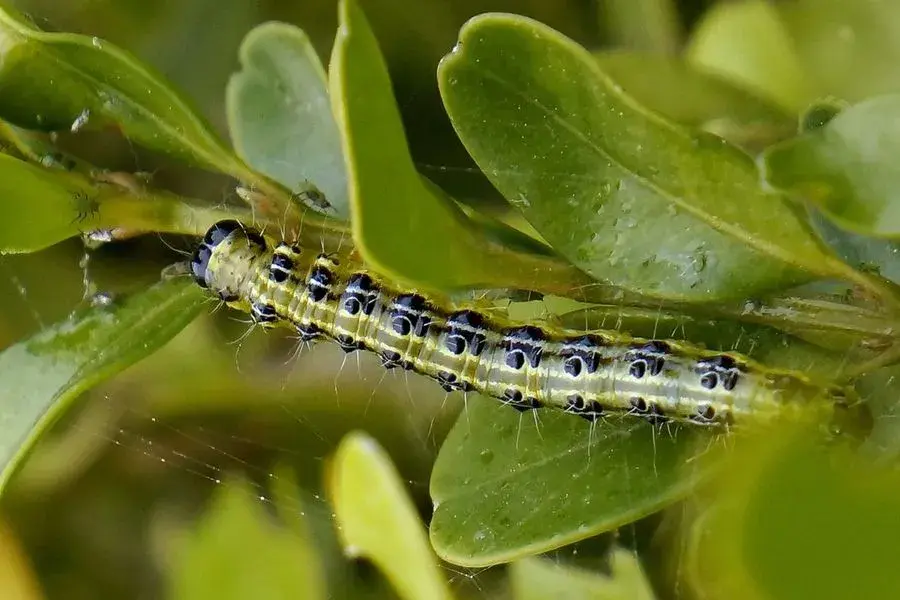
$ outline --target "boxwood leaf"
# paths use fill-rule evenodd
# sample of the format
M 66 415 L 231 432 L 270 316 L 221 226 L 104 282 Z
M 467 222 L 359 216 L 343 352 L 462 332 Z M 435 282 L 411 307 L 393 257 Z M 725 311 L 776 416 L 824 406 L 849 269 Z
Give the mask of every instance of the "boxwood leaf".
M 424 534 L 424 528 L 395 468 L 382 448 L 372 439 L 362 433 L 351 433 L 343 440 L 336 453 L 329 477 L 329 493 L 333 504 L 340 537 L 346 553 L 352 557 L 367 557 L 381 570 L 401 597 L 407 600 L 448 600 L 451 596 Z
M 572 416 L 547 410 L 523 415 L 494 401 L 470 396 L 466 408 L 442 446 L 432 474 L 431 491 L 435 511 L 431 526 L 431 541 L 440 558 L 455 564 L 477 568 L 544 552 L 614 529 L 653 512 L 683 496 L 705 471 L 688 460 L 708 446 L 710 433 L 693 428 L 657 431 L 647 422 L 613 419 L 592 424 Z
M 348 217 L 347 183 L 339 133 L 331 109 L 325 73 L 315 50 L 303 30 L 285 23 L 269 22 L 258 26 L 248 33 L 241 44 L 240 53 L 241 70 L 233 75 L 228 83 L 226 98 L 229 127 L 236 151 L 246 162 L 296 193 L 307 191 L 312 187 L 322 192 L 329 207 L 325 212 L 335 216 Z
M 622 52 L 601 52 L 594 55 L 603 70 L 628 94 L 642 105 L 657 112 L 672 121 L 714 133 L 749 151 L 761 149 L 767 145 L 796 134 L 796 119 L 781 107 L 756 93 L 724 78 L 698 68 L 680 59 L 665 56 Z
M 868 99 L 841 112 L 821 126 L 767 149 L 760 159 L 766 181 L 774 187 L 794 193 L 813 203 L 832 219 L 843 227 L 862 234 L 887 237 L 900 237 L 900 178 L 894 160 L 900 150 L 900 95 L 893 94 Z
M 733 2 L 713 4 L 695 29 L 685 52 L 686 59 L 690 63 L 753 89 L 796 115 L 817 95 L 817 82 L 807 71 L 775 6 L 766 0 L 738 0 Z
M 486 237 L 447 194 L 419 175 L 411 157 L 385 63 L 367 20 L 354 0 L 341 0 L 339 11 L 340 23 L 330 66 L 331 97 L 342 138 L 348 175 L 354 241 L 367 262 L 395 280 L 413 286 L 436 290 L 479 287 L 509 287 L 529 289 L 559 288 L 558 282 L 584 284 L 584 278 L 566 265 L 544 260 L 539 261 L 543 271 L 535 268 L 535 263 Z
M 743 443 L 718 486 L 711 511 L 689 531 L 684 567 L 703 597 L 733 598 L 737 600 L 803 597 L 825 599 L 878 597 L 895 597 L 900 591 L 900 576 L 890 555 L 900 531 L 900 523 L 895 517 L 896 498 L 900 495 L 900 481 L 895 468 L 872 464 L 871 459 L 839 447 L 829 450 L 814 442 L 808 431 L 785 428 Z
M 4 90 L 0 103 L 0 117 L 22 127 L 48 131 L 93 129 L 115 126 L 134 142 L 211 170 L 224 172 L 265 189 L 272 189 L 272 184 L 237 158 L 184 97 L 166 84 L 162 77 L 129 53 L 104 40 L 67 33 L 48 33 L 33 28 L 7 8 L 0 8 L 0 85 Z
M 473 18 L 463 27 L 457 48 L 443 60 L 439 69 L 439 86 L 453 124 L 470 153 L 498 189 L 516 206 L 553 248 L 595 278 L 647 295 L 696 301 L 743 297 L 794 284 L 814 276 L 831 276 L 848 271 L 811 232 L 797 210 L 778 195 L 763 192 L 753 160 L 717 137 L 690 132 L 640 107 L 605 75 L 586 50 L 545 25 L 514 15 L 490 14 Z
M 117 185 L 103 185 L 74 173 L 39 167 L 0 152 L 0 194 L 4 199 L 0 212 L 0 254 L 37 251 L 82 233 L 101 232 L 116 228 L 138 232 L 149 231 L 194 234 L 202 234 L 211 223 L 222 218 L 241 216 L 250 219 L 250 209 L 216 207 L 162 191 L 133 191 Z
M 810 218 L 811 222 L 822 239 L 832 247 L 844 261 L 860 269 L 874 271 L 900 285 L 900 241 L 896 240 L 865 236 L 838 227 L 818 210 L 812 208 Z
M 31 338 L 9 347 L 0 354 L 0 379 L 5 383 L 2 395 L 4 408 L 0 424 L 0 494 L 42 434 L 67 411 L 82 392 L 117 373 L 160 347 L 174 336 L 199 313 L 205 298 L 200 289 L 185 278 L 164 281 L 142 292 L 121 299 L 108 306 L 97 306 L 75 313 L 70 319 L 45 329 Z
M 804 70 L 816 84 L 818 94 L 832 94 L 849 101 L 858 101 L 879 94 L 900 92 L 900 74 L 896 67 L 900 57 L 900 11 L 894 2 L 858 2 L 851 0 L 793 0 L 789 2 L 768 3 L 770 9 L 776 12 L 790 37 L 792 53 L 797 56 Z M 785 60 L 783 55 L 770 64 L 770 68 Z M 761 45 L 770 43 L 770 39 L 757 37 Z M 741 38 L 750 38 L 745 29 Z
M 616 548 L 611 555 L 611 572 L 609 576 L 578 568 L 556 564 L 548 560 L 535 558 L 527 558 L 510 565 L 510 578 L 515 600 L 541 600 L 551 598 L 558 600 L 651 600 L 655 598 L 652 588 L 647 580 L 635 555 L 621 548 Z
M 168 598 L 190 600 L 205 598 L 224 600 L 254 598 L 261 600 L 278 600 L 286 598 L 301 598 L 305 600 L 323 600 L 328 597 L 319 558 L 311 536 L 301 537 L 293 530 L 278 526 L 259 501 L 252 485 L 243 480 L 228 480 L 216 489 L 211 502 L 194 531 L 182 541 L 171 564 L 169 576 Z

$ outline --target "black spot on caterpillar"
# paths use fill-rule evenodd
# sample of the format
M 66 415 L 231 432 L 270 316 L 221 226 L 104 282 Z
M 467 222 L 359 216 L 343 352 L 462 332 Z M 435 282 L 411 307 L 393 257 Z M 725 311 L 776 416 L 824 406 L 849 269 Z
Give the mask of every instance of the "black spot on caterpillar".
M 316 255 L 283 243 L 268 242 L 259 233 L 232 220 L 214 224 L 195 251 L 191 266 L 195 281 L 235 308 L 249 313 L 259 325 L 290 327 L 306 342 L 323 336 L 337 342 L 345 351 L 368 350 L 379 355 L 385 368 L 402 367 L 436 380 L 446 391 L 476 391 L 523 411 L 546 406 L 591 420 L 613 414 L 643 418 L 654 423 L 677 422 L 704 426 L 733 427 L 785 418 L 811 418 L 830 427 L 832 432 L 862 435 L 870 424 L 867 409 L 847 388 L 815 383 L 802 373 L 766 367 L 738 354 L 714 352 L 678 341 L 638 339 L 614 330 L 578 331 L 543 325 L 516 323 L 448 304 L 445 300 L 398 288 L 357 263 L 340 264 L 328 255 Z

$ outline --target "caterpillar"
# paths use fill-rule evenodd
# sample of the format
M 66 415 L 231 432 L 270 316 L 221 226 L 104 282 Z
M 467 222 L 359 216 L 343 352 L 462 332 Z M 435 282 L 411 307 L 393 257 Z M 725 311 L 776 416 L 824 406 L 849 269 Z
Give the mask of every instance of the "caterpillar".
M 593 421 L 609 415 L 636 416 L 658 424 L 670 421 L 709 427 L 727 428 L 785 418 L 811 418 L 828 427 L 831 434 L 864 432 L 868 427 L 866 409 L 849 388 L 816 384 L 802 373 L 766 367 L 738 353 L 712 351 L 674 340 L 636 338 L 614 330 L 579 331 L 529 323 L 517 323 L 396 286 L 352 259 L 344 263 L 333 255 L 310 253 L 297 246 L 266 238 L 262 233 L 231 220 L 214 224 L 194 251 L 190 267 L 194 280 L 230 306 L 250 314 L 254 322 L 264 327 L 284 326 L 293 329 L 304 342 L 328 337 L 347 352 L 362 350 L 378 353 L 385 368 L 402 368 L 434 379 L 447 391 L 479 392 L 521 411 L 550 407 Z

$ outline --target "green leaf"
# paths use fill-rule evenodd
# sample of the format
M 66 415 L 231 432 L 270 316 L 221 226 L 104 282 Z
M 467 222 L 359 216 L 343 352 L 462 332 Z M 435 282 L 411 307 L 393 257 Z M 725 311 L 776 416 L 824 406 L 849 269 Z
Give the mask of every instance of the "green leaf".
M 237 159 L 184 98 L 168 86 L 161 77 L 129 53 L 103 40 L 65 33 L 48 33 L 34 29 L 16 19 L 8 10 L 0 9 L 0 85 L 4 90 L 0 102 L 0 117 L 24 128 L 47 130 L 71 130 L 94 129 L 116 126 L 130 139 L 142 145 L 203 167 L 256 181 L 260 179 Z
M 417 173 L 404 137 L 402 124 L 384 61 L 364 15 L 353 0 L 345 0 L 339 6 L 340 25 L 330 66 L 330 85 L 333 108 L 341 134 L 348 174 L 354 242 L 367 263 L 397 282 L 438 292 L 487 287 L 524 289 L 561 294 L 584 289 L 593 282 L 577 269 L 554 256 L 520 253 L 522 244 L 507 244 L 511 236 L 498 233 L 498 229 L 510 228 L 468 218 L 452 198 L 437 186 Z
M 81 222 L 99 216 L 99 205 L 91 202 L 88 192 L 61 175 L 35 166 L 5 154 L 0 154 L 0 193 L 4 199 L 0 221 L 0 252 L 4 253 L 36 251 L 78 234 L 82 228 Z M 101 222 L 98 227 L 109 225 Z
M 790 36 L 793 52 L 802 63 L 804 69 L 816 83 L 820 94 L 833 94 L 849 101 L 857 101 L 876 95 L 900 91 L 900 73 L 897 68 L 900 57 L 900 10 L 895 2 L 861 2 L 854 0 L 793 0 L 789 2 L 774 2 L 770 4 L 780 18 Z
M 170 575 L 168 598 L 191 600 L 243 600 L 250 598 L 261 600 L 284 600 L 300 598 L 307 600 L 326 599 L 327 595 L 316 550 L 310 537 L 299 537 L 294 530 L 278 526 L 259 501 L 253 487 L 244 481 L 228 481 L 219 487 L 196 529 L 179 549 L 177 560 L 173 561 Z
M 677 12 L 673 0 L 599 0 L 598 5 L 598 13 L 600 25 L 611 45 L 663 55 L 677 51 L 680 43 L 680 25 Z
M 807 73 L 798 55 L 790 35 L 772 3 L 765 0 L 741 0 L 732 2 L 714 4 L 696 28 L 684 53 L 688 62 L 754 90 L 794 113 L 800 113 L 816 96 L 816 83 Z
M 342 0 L 339 11 L 340 23 L 330 66 L 331 98 L 341 134 L 348 174 L 354 241 L 368 263 L 393 279 L 410 285 L 439 290 L 488 286 L 519 287 L 525 277 L 534 281 L 533 265 L 523 265 L 507 251 L 489 243 L 453 201 L 417 173 L 409 151 L 385 63 L 365 16 L 354 0 Z M 416 243 L 426 239 L 428 244 Z
M 450 595 L 427 541 L 415 508 L 388 456 L 376 442 L 364 434 L 355 433 L 347 436 L 337 450 L 329 480 L 329 488 L 341 539 L 346 553 L 354 557 L 364 556 L 373 562 L 387 578 L 401 597 L 410 600 L 450 599 Z
M 556 251 L 596 278 L 645 295 L 699 301 L 750 296 L 802 281 L 813 275 L 829 277 L 849 270 L 818 242 L 793 206 L 760 189 L 757 170 L 751 159 L 719 138 L 687 131 L 645 110 L 626 95 L 603 73 L 586 50 L 551 29 L 523 17 L 495 14 L 476 17 L 463 26 L 457 48 L 443 60 L 439 69 L 440 90 L 456 130 L 476 162 L 508 200 L 516 206 Z
M 895 158 L 900 150 L 900 95 L 889 95 L 866 100 L 845 110 L 820 127 L 767 149 L 760 160 L 766 181 L 776 188 L 791 192 L 810 201 L 843 227 L 862 234 L 889 237 L 900 237 L 900 173 L 896 169 Z
M 42 166 L 70 170 L 77 168 L 90 168 L 87 163 L 70 155 L 60 152 L 50 140 L 48 135 L 38 132 L 20 128 L 0 120 L 0 133 L 2 153 Z
M 619 52 L 603 52 L 595 55 L 600 67 L 628 94 L 642 105 L 673 121 L 713 133 L 749 150 L 761 149 L 773 142 L 794 135 L 796 131 L 796 119 L 772 102 L 723 78 L 699 69 L 679 59 L 669 57 Z
M 285 23 L 271 22 L 257 26 L 244 37 L 239 53 L 242 70 L 232 76 L 225 91 L 229 127 L 236 150 L 246 162 L 296 193 L 309 190 L 311 184 L 323 193 L 330 208 L 327 213 L 345 218 L 349 216 L 346 176 L 339 132 L 332 113 L 324 70 L 312 45 L 303 30 Z
M 0 380 L 4 381 L 3 400 L 3 418 L 0 422 L 0 493 L 43 433 L 70 408 L 81 393 L 151 353 L 171 339 L 199 313 L 205 300 L 201 290 L 186 278 L 164 281 L 138 294 L 116 301 L 112 305 L 88 309 L 17 344 L 0 353 Z
M 30 557 L 12 528 L 4 521 L 0 521 L 0 588 L 8 598 L 14 598 L 18 600 L 42 600 L 46 597 L 42 593 L 37 577 L 30 563 Z
M 707 447 L 711 433 L 693 428 L 682 428 L 671 434 L 642 421 L 613 419 L 592 424 L 567 414 L 550 411 L 521 414 L 490 400 L 470 397 L 466 408 L 442 446 L 432 474 L 431 495 L 436 510 L 431 525 L 431 542 L 440 557 L 454 564 L 475 567 L 497 564 L 550 550 L 615 529 L 658 510 L 686 494 L 704 473 L 699 464 L 689 464 L 690 458 Z
M 528 558 L 513 563 L 509 568 L 511 584 L 515 600 L 543 600 L 547 599 L 562 600 L 653 600 L 655 596 L 635 556 L 627 550 L 616 548 L 611 555 L 611 576 L 606 576 L 578 568 L 562 566 L 544 559 Z
M 829 450 L 812 441 L 807 432 L 784 429 L 742 443 L 739 454 L 729 462 L 711 513 L 691 530 L 684 565 L 703 597 L 729 598 L 737 600 L 771 598 L 815 598 L 819 600 L 855 598 L 891 598 L 900 595 L 900 576 L 892 553 L 900 532 L 900 522 L 896 517 L 896 500 L 900 495 L 900 479 L 895 468 L 872 465 L 871 459 L 838 446 Z
M 394 99 L 386 66 L 373 33 L 363 13 L 354 0 L 342 0 L 339 9 L 339 26 L 330 67 L 331 96 L 346 155 L 354 239 L 366 260 L 383 272 L 407 282 L 420 282 L 431 287 L 450 288 L 485 280 L 487 275 L 479 245 L 466 226 L 465 219 L 460 210 L 426 188 L 415 168 L 406 142 L 399 112 Z M 430 241 L 411 252 L 410 241 L 414 239 Z

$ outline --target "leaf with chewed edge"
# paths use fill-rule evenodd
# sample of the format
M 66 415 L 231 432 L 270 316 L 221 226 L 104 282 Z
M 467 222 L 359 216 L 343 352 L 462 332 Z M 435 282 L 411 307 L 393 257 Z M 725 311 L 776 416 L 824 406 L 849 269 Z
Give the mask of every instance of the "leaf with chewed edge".
M 323 193 L 330 208 L 324 212 L 347 219 L 348 215 L 347 182 L 339 134 L 331 108 L 325 72 L 313 47 L 304 31 L 292 25 L 278 22 L 268 22 L 256 27 L 245 36 L 240 48 L 241 70 L 232 75 L 226 90 L 226 100 L 229 128 L 237 152 L 248 163 L 296 193 L 307 191 L 311 185 Z
M 584 48 L 550 28 L 526 18 L 507 14 L 488 14 L 471 19 L 461 30 L 459 43 L 439 66 L 439 85 L 449 115 L 464 144 L 491 181 L 557 251 L 595 278 L 647 295 L 698 302 L 752 296 L 817 277 L 852 277 L 852 269 L 838 260 L 813 235 L 796 208 L 779 195 L 763 192 L 753 160 L 717 137 L 684 129 L 643 108 L 613 83 Z
M 29 339 L 18 343 L 0 353 L 0 378 L 3 382 L 0 422 L 0 495 L 42 434 L 67 411 L 82 392 L 119 372 L 164 345 L 200 312 L 205 298 L 200 289 L 186 278 L 163 281 L 144 291 L 116 301 L 110 306 L 97 306 L 75 314 L 68 320 L 47 328 Z

